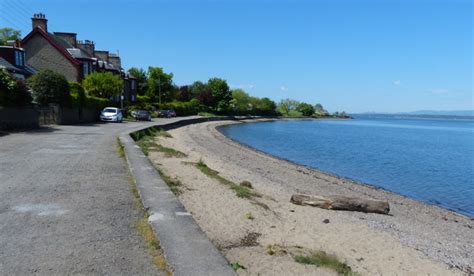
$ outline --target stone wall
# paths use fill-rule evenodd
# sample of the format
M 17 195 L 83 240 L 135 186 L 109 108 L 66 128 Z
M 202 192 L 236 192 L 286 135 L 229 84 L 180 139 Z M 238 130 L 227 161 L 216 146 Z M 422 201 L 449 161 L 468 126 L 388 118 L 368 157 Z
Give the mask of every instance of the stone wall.
M 39 70 L 42 69 L 49 69 L 54 71 L 65 76 L 68 81 L 78 81 L 80 77 L 79 68 L 73 64 L 54 47 L 43 37 L 37 34 L 33 37 L 25 44 L 22 46 L 25 50 L 26 58 L 26 62 L 30 65 Z
M 0 107 L 0 130 L 28 129 L 35 128 L 39 127 L 39 120 L 38 111 L 33 108 L 6 108 Z

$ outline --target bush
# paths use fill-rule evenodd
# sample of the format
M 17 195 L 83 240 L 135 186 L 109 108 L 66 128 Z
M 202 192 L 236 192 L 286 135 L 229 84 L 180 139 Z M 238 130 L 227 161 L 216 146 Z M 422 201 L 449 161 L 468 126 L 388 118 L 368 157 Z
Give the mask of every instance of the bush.
M 31 104 L 32 99 L 25 82 L 21 80 L 14 80 L 8 71 L 1 69 L 0 72 L 0 106 L 25 106 Z
M 99 72 L 93 72 L 86 77 L 83 81 L 82 84 L 84 88 L 87 92 L 89 96 L 99 97 L 104 98 L 110 98 L 120 94 L 123 88 L 123 81 L 120 77 L 108 72 L 103 73 Z
M 70 102 L 71 107 L 76 107 L 81 108 L 85 107 L 86 97 L 85 91 L 84 90 L 81 84 L 76 82 L 69 82 L 71 97 L 71 104 Z
M 40 105 L 46 105 L 52 103 L 63 105 L 68 105 L 70 102 L 70 90 L 69 85 L 66 79 L 63 75 L 57 73 L 51 70 L 43 69 L 31 77 L 28 81 L 28 83 L 31 88 L 34 101 Z

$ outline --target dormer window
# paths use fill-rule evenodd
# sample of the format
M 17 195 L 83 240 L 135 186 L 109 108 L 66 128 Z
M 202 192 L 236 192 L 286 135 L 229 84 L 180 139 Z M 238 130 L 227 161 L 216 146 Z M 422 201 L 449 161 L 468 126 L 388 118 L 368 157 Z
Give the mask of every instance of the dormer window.
M 15 51 L 15 65 L 17 66 L 24 67 L 25 53 L 22 51 L 17 51 L 19 50 Z

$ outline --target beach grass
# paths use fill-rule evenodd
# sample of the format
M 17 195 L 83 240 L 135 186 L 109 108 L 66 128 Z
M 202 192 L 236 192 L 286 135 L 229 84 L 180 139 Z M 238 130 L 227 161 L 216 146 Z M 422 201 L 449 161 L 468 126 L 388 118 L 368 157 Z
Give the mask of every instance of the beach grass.
M 179 195 L 180 195 L 182 191 L 179 188 L 183 186 L 180 180 L 171 178 L 171 177 L 165 174 L 159 169 L 155 167 L 156 169 L 159 174 L 162 178 L 173 193 L 178 196 Z
M 307 255 L 298 255 L 294 256 L 294 260 L 299 263 L 309 265 L 314 265 L 320 267 L 326 267 L 334 270 L 340 275 L 359 275 L 352 271 L 351 267 L 344 263 L 338 260 L 336 256 L 330 255 L 323 251 L 314 251 Z
M 149 128 L 142 131 L 137 132 L 130 134 L 135 141 L 137 145 L 141 148 L 145 155 L 148 155 L 151 150 L 158 151 L 164 153 L 166 157 L 175 157 L 180 158 L 188 156 L 184 153 L 172 148 L 162 146 L 155 141 L 155 137 L 161 137 L 172 138 L 171 134 L 162 129 L 153 128 Z
M 209 177 L 214 179 L 218 181 L 220 183 L 229 187 L 232 189 L 239 198 L 247 198 L 258 197 L 259 195 L 251 190 L 251 189 L 245 186 L 242 186 L 235 183 L 219 175 L 219 172 L 214 170 L 210 168 L 201 160 L 194 165 L 201 171 L 201 172 Z

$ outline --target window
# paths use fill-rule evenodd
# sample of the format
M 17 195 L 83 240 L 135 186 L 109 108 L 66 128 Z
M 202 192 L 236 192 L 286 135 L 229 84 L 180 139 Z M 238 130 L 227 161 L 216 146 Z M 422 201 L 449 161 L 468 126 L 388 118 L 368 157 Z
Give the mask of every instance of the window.
M 136 89 L 136 81 L 135 80 L 131 80 L 131 89 L 134 90 Z
M 15 51 L 15 65 L 23 67 L 24 65 L 24 52 L 20 51 Z
M 90 70 L 89 63 L 84 62 L 83 65 L 83 76 L 88 76 L 86 75 L 90 74 Z

